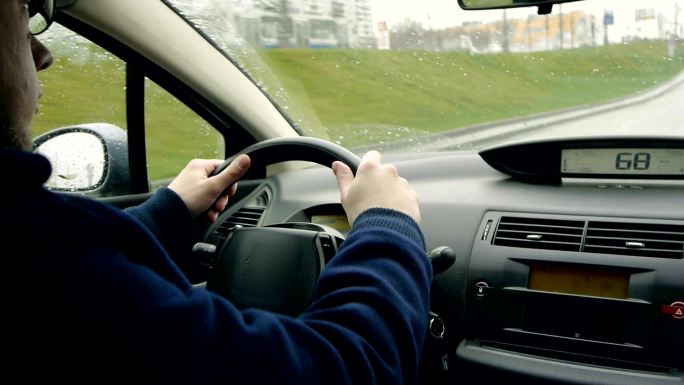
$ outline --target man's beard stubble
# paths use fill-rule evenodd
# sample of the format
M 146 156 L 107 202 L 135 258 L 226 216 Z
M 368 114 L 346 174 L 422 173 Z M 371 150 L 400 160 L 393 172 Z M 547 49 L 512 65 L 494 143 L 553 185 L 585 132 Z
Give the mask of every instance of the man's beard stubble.
M 2 121 L 0 116 L 0 149 L 5 150 L 13 150 L 32 151 L 32 139 L 26 134 L 18 134 L 16 130 L 9 126 L 8 122 Z

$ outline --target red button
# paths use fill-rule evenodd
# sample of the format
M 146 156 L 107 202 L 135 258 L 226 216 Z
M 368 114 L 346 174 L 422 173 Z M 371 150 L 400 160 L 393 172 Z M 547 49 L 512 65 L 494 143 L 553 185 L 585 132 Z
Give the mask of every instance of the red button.
M 668 306 L 666 305 L 661 306 L 661 313 L 665 315 L 670 315 L 674 318 L 679 320 L 684 319 L 684 302 L 678 301 Z

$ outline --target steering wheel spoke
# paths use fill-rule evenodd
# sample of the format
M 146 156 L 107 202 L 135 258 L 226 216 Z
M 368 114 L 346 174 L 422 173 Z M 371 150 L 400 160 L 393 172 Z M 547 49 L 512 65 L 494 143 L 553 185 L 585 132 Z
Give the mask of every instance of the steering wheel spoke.
M 269 226 L 236 228 L 232 230 L 230 236 L 220 243 L 214 251 L 215 265 L 209 274 L 206 288 L 226 297 L 240 308 L 258 308 L 290 315 L 300 315 L 311 302 L 318 277 L 325 266 L 335 254 L 345 237 L 338 231 L 324 226 L 308 223 L 284 223 Z M 251 177 L 264 178 L 266 166 L 285 161 L 308 161 L 330 167 L 335 160 L 345 162 L 355 174 L 360 161 L 359 157 L 341 146 L 316 138 L 296 137 L 267 140 L 248 147 L 239 153 L 227 159 L 213 174 L 221 173 L 239 154 L 248 154 L 252 160 Z

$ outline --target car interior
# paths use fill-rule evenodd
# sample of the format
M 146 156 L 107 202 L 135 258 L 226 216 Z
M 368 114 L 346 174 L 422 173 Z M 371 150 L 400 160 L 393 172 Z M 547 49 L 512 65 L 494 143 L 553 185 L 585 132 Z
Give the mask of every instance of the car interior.
M 394 164 L 420 196 L 423 230 L 434 275 L 422 367 L 423 384 L 684 384 L 684 130 L 662 133 L 657 130 L 601 130 L 601 113 L 584 106 L 549 124 L 543 114 L 506 122 L 511 131 L 468 140 L 493 128 L 482 124 L 461 132 L 464 148 L 415 151 L 405 140 L 379 145 L 385 162 Z M 106 155 L 102 178 L 92 188 L 55 190 L 83 194 L 123 208 L 143 202 L 167 179 L 151 183 L 148 151 L 154 140 L 147 135 L 148 81 L 154 82 L 212 127 L 223 140 L 219 155 L 229 161 L 242 152 L 251 155 L 254 164 L 216 224 L 198 227 L 193 255 L 197 263 L 186 271 L 193 282 L 225 296 L 241 307 L 256 307 L 295 316 L 307 308 L 319 273 L 339 248 L 350 229 L 330 165 L 338 159 L 355 168 L 363 152 L 374 145 L 346 147 L 334 141 L 307 136 L 289 116 L 285 107 L 258 83 L 258 74 L 230 55 L 213 37 L 193 25 L 174 1 L 79 0 L 55 15 L 58 26 L 90 41 L 123 62 L 124 123 L 125 131 L 103 125 L 70 125 L 36 140 L 37 148 L 60 132 L 83 132 L 99 137 Z M 559 1 L 460 1 L 462 8 L 529 7 L 540 14 L 558 12 Z M 254 257 L 263 275 L 246 282 L 230 278 L 241 274 L 240 251 L 255 243 L 262 247 Z M 681 75 L 664 92 L 604 108 L 615 114 L 625 114 L 636 106 L 684 90 Z M 569 123 L 591 127 L 591 133 L 571 132 L 549 134 L 546 128 Z M 684 98 L 670 108 L 682 112 Z M 650 116 L 642 116 L 639 124 L 648 125 Z M 174 126 L 162 127 L 172 136 Z

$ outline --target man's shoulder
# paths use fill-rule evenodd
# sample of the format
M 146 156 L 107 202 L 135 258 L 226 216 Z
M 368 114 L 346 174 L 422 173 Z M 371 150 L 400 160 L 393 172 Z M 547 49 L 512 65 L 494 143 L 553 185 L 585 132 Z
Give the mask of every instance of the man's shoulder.
M 90 240 L 102 240 L 118 229 L 130 226 L 134 220 L 117 208 L 83 197 L 52 192 L 40 187 L 27 190 L 1 203 L 3 214 L 2 220 L 3 228 L 10 229 L 5 233 L 25 241 L 41 242 L 40 248 L 47 247 L 50 242 L 54 248 L 74 242 L 83 244 Z
M 23 151 L 9 150 L 0 150 L 0 171 L 5 179 L 4 187 L 0 191 L 3 198 L 0 202 L 4 207 L 7 214 L 14 214 L 18 217 L 5 217 L 5 221 L 11 219 L 16 221 L 32 219 L 39 216 L 45 220 L 57 214 L 61 220 L 65 220 L 87 214 L 108 215 L 117 215 L 117 210 L 90 199 L 75 195 L 56 193 L 46 190 L 43 186 L 51 175 L 52 169 L 48 160 L 42 155 Z

